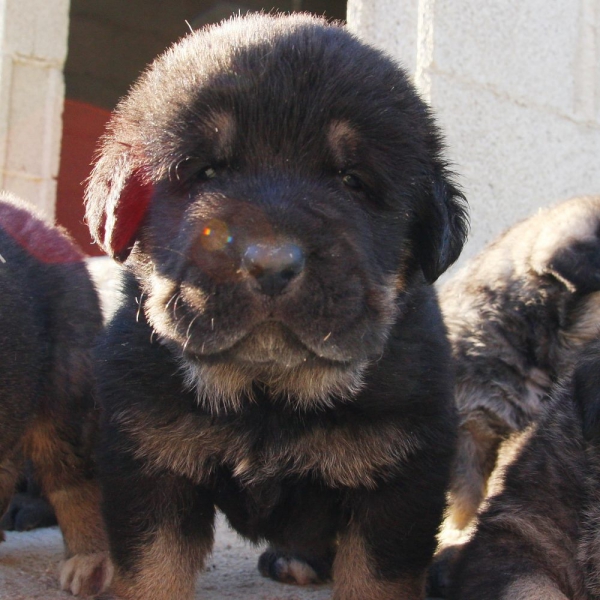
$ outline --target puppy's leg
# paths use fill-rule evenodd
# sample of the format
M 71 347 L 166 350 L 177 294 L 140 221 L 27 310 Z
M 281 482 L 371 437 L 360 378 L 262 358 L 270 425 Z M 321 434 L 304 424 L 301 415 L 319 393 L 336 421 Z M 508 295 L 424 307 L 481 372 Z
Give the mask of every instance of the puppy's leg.
M 61 570 L 61 587 L 77 595 L 98 593 L 108 588 L 113 570 L 108 554 L 108 544 L 101 516 L 99 484 L 95 478 L 89 450 L 76 444 L 81 441 L 81 432 L 70 428 L 62 422 L 55 423 L 46 418 L 38 418 L 25 435 L 25 447 L 28 455 L 31 459 L 42 490 L 53 508 L 65 542 L 65 561 Z
M 258 567 L 262 575 L 281 582 L 302 585 L 320 583 L 330 580 L 335 552 L 335 542 L 340 520 L 339 500 L 335 492 L 308 484 L 302 488 L 298 485 L 275 513 L 271 531 L 268 537 L 272 544 L 260 557 Z
M 578 560 L 577 553 L 586 511 L 592 465 L 582 434 L 580 407 L 575 407 L 569 395 L 571 390 L 567 384 L 558 389 L 542 419 L 515 442 L 515 448 L 522 444 L 518 457 L 507 467 L 498 492 L 491 497 L 485 510 L 479 514 L 477 527 L 472 537 L 459 554 L 451 574 L 449 597 L 458 600 L 561 599 L 582 600 L 591 598 L 585 589 L 584 570 Z
M 204 558 L 212 544 L 207 543 L 203 545 L 190 542 L 186 537 L 186 532 L 181 531 L 181 523 L 175 518 L 170 522 L 164 522 L 151 534 L 140 540 L 140 547 L 128 557 L 128 561 L 116 561 L 117 567 L 113 589 L 117 596 L 126 600 L 186 600 L 193 598 L 196 576 L 203 566 Z
M 427 586 L 429 595 L 445 597 L 449 584 L 454 561 L 462 546 L 471 536 L 477 512 L 488 492 L 488 482 L 496 464 L 502 437 L 490 427 L 485 416 L 474 413 L 473 418 L 468 419 L 460 428 L 457 449 L 449 491 L 447 512 L 439 536 L 439 547 L 433 563 L 429 570 Z
M 4 515 L 9 506 L 20 472 L 21 461 L 13 457 L 9 457 L 0 462 L 0 515 Z M 0 541 L 4 541 L 4 533 L 0 530 Z
M 395 482 L 388 482 L 378 490 L 350 493 L 347 501 L 350 511 L 348 525 L 340 534 L 338 548 L 334 564 L 334 600 L 422 600 L 425 596 L 425 575 L 436 546 L 435 536 L 441 521 L 444 503 L 444 488 L 448 473 L 429 471 L 431 480 L 426 483 L 411 467 L 406 478 Z
M 448 516 L 443 536 L 449 530 L 463 530 L 471 523 L 486 495 L 488 481 L 497 461 L 499 447 L 504 436 L 490 426 L 485 415 L 474 414 L 460 428 L 452 481 L 449 492 L 449 501 Z M 448 539 L 448 543 L 455 543 L 457 539 Z
M 425 578 L 423 573 L 406 573 L 387 577 L 378 571 L 378 554 L 384 549 L 370 546 L 359 526 L 353 525 L 340 537 L 338 550 L 334 564 L 334 600 L 415 600 L 424 598 Z
M 165 472 L 149 475 L 143 464 L 122 454 L 103 453 L 102 464 L 103 505 L 115 569 L 114 592 L 125 600 L 187 600 L 193 597 L 196 577 L 212 547 L 215 510 L 209 493 L 193 485 L 189 480 Z

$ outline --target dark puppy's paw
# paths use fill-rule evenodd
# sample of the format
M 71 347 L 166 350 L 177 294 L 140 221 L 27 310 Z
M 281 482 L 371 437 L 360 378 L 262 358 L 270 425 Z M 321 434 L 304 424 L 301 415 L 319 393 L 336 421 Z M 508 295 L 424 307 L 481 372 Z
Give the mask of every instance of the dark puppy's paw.
M 56 518 L 53 509 L 44 498 L 24 492 L 15 494 L 12 499 L 7 511 L 0 521 L 0 528 L 7 531 L 28 531 L 37 528 L 53 526 L 57 524 Z
M 300 585 L 318 584 L 326 582 L 331 579 L 333 556 L 325 558 L 307 558 L 294 553 L 288 553 L 269 547 L 260 557 L 258 563 L 259 572 L 264 576 L 279 582 Z

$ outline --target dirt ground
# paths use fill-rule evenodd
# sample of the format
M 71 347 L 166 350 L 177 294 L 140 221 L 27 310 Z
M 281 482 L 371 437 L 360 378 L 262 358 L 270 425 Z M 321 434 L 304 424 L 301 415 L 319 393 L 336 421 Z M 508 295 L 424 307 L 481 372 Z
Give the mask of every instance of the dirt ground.
M 255 548 L 245 542 L 220 519 L 218 525 L 214 552 L 207 562 L 207 569 L 198 577 L 196 600 L 325 600 L 330 598 L 331 586 L 308 586 L 304 588 L 276 583 L 260 576 L 256 566 L 261 549 Z M 0 544 L 0 600 L 74 600 L 70 594 L 58 591 L 58 570 L 62 555 L 62 538 L 57 527 L 22 533 L 6 532 L 6 542 Z

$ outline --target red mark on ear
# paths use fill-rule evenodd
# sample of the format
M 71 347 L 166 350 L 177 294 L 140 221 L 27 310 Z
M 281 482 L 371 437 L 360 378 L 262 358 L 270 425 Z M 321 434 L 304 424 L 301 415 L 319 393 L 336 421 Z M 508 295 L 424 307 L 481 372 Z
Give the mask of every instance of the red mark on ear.
M 7 201 L 1 201 L 0 206 L 0 228 L 5 232 L 28 254 L 41 262 L 49 264 L 63 264 L 80 262 L 84 260 L 85 256 L 62 229 L 52 227 L 26 209 Z
M 153 189 L 151 184 L 143 182 L 138 174 L 134 173 L 128 180 L 123 189 L 112 214 L 107 214 L 105 225 L 105 244 L 115 258 L 122 261 L 126 259 L 134 243 L 138 230 L 147 210 L 152 194 Z

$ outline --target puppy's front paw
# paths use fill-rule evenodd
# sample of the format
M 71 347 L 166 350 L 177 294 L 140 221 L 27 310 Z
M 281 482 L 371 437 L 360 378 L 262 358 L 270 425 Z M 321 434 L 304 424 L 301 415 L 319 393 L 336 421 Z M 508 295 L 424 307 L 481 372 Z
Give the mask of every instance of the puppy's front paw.
M 269 547 L 259 558 L 258 567 L 261 574 L 265 577 L 269 577 L 280 582 L 300 585 L 304 585 L 322 583 L 330 579 L 331 575 L 331 561 L 328 559 L 308 559 L 292 554 L 286 553 Z
M 74 595 L 95 595 L 106 591 L 112 580 L 114 573 L 114 568 L 107 552 L 100 552 L 91 554 L 77 554 L 64 562 L 61 568 L 60 579 L 60 585 L 62 590 L 69 591 Z

